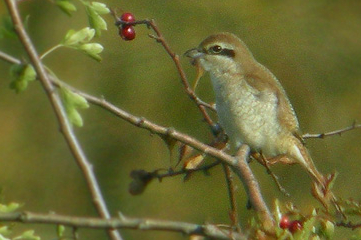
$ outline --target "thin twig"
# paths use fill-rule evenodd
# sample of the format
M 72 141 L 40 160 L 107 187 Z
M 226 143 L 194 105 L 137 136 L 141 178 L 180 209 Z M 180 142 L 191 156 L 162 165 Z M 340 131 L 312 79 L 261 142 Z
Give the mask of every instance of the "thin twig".
M 174 52 L 173 52 L 160 31 L 157 26 L 154 20 L 149 20 L 149 24 L 151 27 L 155 32 L 157 36 L 155 39 L 162 44 L 162 45 L 166 51 L 172 59 L 179 73 L 186 92 L 189 97 L 195 102 L 202 113 L 207 123 L 211 126 L 215 125 L 214 124 L 213 122 L 206 111 L 205 106 L 206 106 L 214 111 L 215 111 L 215 109 L 209 105 L 200 100 L 196 95 L 192 89 L 188 81 L 185 73 L 183 69 L 179 60 L 179 55 L 178 55 Z
M 230 218 L 232 222 L 232 226 L 234 226 L 238 232 L 242 232 L 241 231 L 240 225 L 238 220 L 239 219 L 238 215 L 238 211 L 236 197 L 236 188 L 233 177 L 232 172 L 230 166 L 226 165 L 227 164 L 222 164 L 224 170 L 227 186 L 230 203 L 231 209 L 230 214 Z
M 115 11 L 112 11 L 113 16 L 115 17 L 116 21 L 115 25 L 119 27 L 119 26 L 124 24 L 127 25 L 135 25 L 144 24 L 151 28 L 155 32 L 156 36 L 152 35 L 149 35 L 150 37 L 155 39 L 158 43 L 160 43 L 168 54 L 172 59 L 176 67 L 187 95 L 194 101 L 201 112 L 206 122 L 211 126 L 215 125 L 205 109 L 207 108 L 212 109 L 210 110 L 215 111 L 215 108 L 209 104 L 204 102 L 201 99 L 200 100 L 192 89 L 188 81 L 185 73 L 182 67 L 180 62 L 179 57 L 170 47 L 166 40 L 153 19 L 149 20 L 143 20 L 131 22 L 132 23 L 122 21 L 117 17 Z
M 336 225 L 337 226 L 348 228 L 352 228 L 350 229 L 354 230 L 358 228 L 361 228 L 361 223 L 356 224 L 349 221 L 350 222 L 337 222 Z
M 15 64 L 21 64 L 21 61 L 18 59 L 11 56 L 4 52 L 0 51 L 0 58 L 10 63 Z
M 88 161 L 76 137 L 68 120 L 60 99 L 44 67 L 34 46 L 23 25 L 17 6 L 17 2 L 12 0 L 5 0 L 8 9 L 12 19 L 14 27 L 20 40 L 22 43 L 37 73 L 38 78 L 48 97 L 57 118 L 60 129 L 64 137 L 66 142 L 83 173 L 92 196 L 93 202 L 100 216 L 104 218 L 110 218 L 110 215 L 108 211 L 91 165 Z M 111 238 L 115 240 L 120 240 L 122 239 L 118 232 L 114 230 L 108 230 L 108 233 Z M 9 58 L 6 60 L 15 60 Z
M 282 192 L 284 195 L 289 197 L 290 195 L 286 190 L 281 184 L 278 179 L 278 178 L 270 168 L 268 161 L 265 156 L 261 153 L 260 155 L 260 159 L 256 159 L 266 168 L 267 173 L 271 176 L 280 192 Z
M 207 171 L 216 166 L 220 164 L 220 161 L 216 161 L 212 163 L 207 165 L 201 166 L 197 168 L 193 169 L 184 169 L 186 168 L 176 171 L 171 171 L 169 170 L 164 173 L 159 173 L 159 170 L 154 171 L 151 173 L 152 177 L 158 178 L 160 180 L 167 177 L 172 177 L 184 174 L 189 174 L 200 171 Z
M 322 139 L 329 136 L 339 135 L 340 137 L 342 134 L 342 133 L 350 131 L 356 129 L 361 128 L 361 124 L 356 124 L 356 122 L 355 122 L 350 126 L 342 129 L 331 131 L 326 133 L 316 134 L 310 134 L 308 133 L 303 135 L 303 138 L 320 138 Z
M 221 230 L 216 226 L 211 224 L 207 224 L 201 225 L 183 222 L 177 222 L 166 220 L 140 219 L 141 218 L 129 218 L 122 215 L 118 218 L 107 219 L 83 217 L 77 217 L 54 214 L 43 214 L 28 212 L 15 212 L 11 213 L 0 213 L 0 221 L 4 222 L 5 221 L 27 223 L 36 223 L 68 226 L 74 228 L 110 229 L 130 229 L 146 231 L 152 230 L 159 231 L 179 232 L 188 235 L 199 235 L 211 238 L 212 239 L 219 239 L 230 240 L 229 233 Z M 246 240 L 246 237 L 236 232 L 232 232 L 233 239 L 240 240 Z

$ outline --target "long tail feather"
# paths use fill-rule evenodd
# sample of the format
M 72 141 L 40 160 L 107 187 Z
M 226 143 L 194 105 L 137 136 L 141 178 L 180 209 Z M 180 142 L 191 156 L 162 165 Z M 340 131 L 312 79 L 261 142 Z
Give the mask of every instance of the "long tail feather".
M 318 171 L 309 154 L 306 148 L 300 140 L 294 137 L 292 147 L 289 154 L 299 162 L 307 171 L 309 175 L 315 183 L 314 189 L 318 188 L 323 196 L 316 196 L 327 209 L 330 202 L 335 207 L 337 212 L 344 218 L 344 214 L 341 208 L 337 202 L 337 198 L 328 187 L 328 180 Z M 326 202 L 328 198 L 329 203 Z

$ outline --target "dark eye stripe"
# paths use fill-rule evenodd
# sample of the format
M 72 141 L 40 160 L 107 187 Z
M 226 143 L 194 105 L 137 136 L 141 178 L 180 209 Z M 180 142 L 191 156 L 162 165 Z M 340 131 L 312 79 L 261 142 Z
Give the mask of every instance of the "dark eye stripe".
M 215 55 L 221 55 L 226 56 L 232 58 L 236 57 L 235 56 L 235 51 L 233 49 L 229 49 L 223 48 L 225 49 L 220 50 L 222 51 L 216 52 L 204 49 L 203 48 L 203 52 L 208 54 Z
M 218 55 L 222 55 L 227 56 L 233 58 L 235 57 L 235 51 L 231 49 L 222 49 L 221 52 L 218 53 Z

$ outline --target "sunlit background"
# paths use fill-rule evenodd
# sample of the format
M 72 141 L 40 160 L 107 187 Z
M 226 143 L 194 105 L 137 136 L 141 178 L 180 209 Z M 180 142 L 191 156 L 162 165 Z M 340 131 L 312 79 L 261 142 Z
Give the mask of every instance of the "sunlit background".
M 234 33 L 243 39 L 258 60 L 269 68 L 282 83 L 298 115 L 303 133 L 319 133 L 350 126 L 354 120 L 361 120 L 361 2 L 340 0 L 330 1 L 267 1 L 255 0 L 147 1 L 104 1 L 109 7 L 118 8 L 134 13 L 137 19 L 153 18 L 173 50 L 180 55 L 212 33 L 226 31 Z M 229 223 L 229 202 L 222 169 L 218 167 L 210 171 L 210 177 L 198 172 L 185 183 L 182 176 L 152 182 L 141 196 L 131 196 L 128 192 L 128 186 L 131 181 L 129 174 L 133 169 L 144 169 L 148 171 L 175 166 L 176 158 L 170 161 L 168 148 L 161 139 L 145 130 L 139 129 L 95 106 L 91 106 L 88 110 L 82 110 L 84 128 L 74 128 L 81 145 L 92 164 L 110 211 L 116 217 L 119 210 L 126 216 L 144 218 L 164 219 L 197 223 Z M 10 78 L 8 62 L 0 61 L 0 169 L 1 198 L 3 203 L 16 202 L 24 204 L 23 210 L 45 213 L 54 212 L 60 214 L 79 216 L 97 216 L 86 183 L 61 134 L 48 100 L 38 81 L 32 82 L 25 92 L 18 94 L 9 89 Z M 137 35 L 135 41 L 125 42 L 118 35 L 113 19 L 110 15 L 105 17 L 109 28 L 96 41 L 104 45 L 103 60 L 99 63 L 76 51 L 68 49 L 58 49 L 43 60 L 63 81 L 92 95 L 105 98 L 117 106 L 137 116 L 141 116 L 161 125 L 172 127 L 205 142 L 211 141 L 212 136 L 199 111 L 183 90 L 179 76 L 172 61 L 161 46 L 147 36 L 151 31 L 144 26 L 136 26 Z M 360 200 L 361 184 L 360 164 L 361 160 L 361 129 L 321 140 L 311 139 L 306 142 L 316 164 L 323 173 L 337 171 L 339 175 L 334 190 L 340 197 Z M 40 54 L 60 42 L 69 28 L 79 30 L 87 25 L 87 19 L 81 4 L 74 1 L 79 10 L 70 17 L 61 12 L 51 1 L 36 0 L 20 2 L 23 17 L 28 16 L 28 31 Z M 271 209 L 275 198 L 293 202 L 307 215 L 313 207 L 322 207 L 310 194 L 310 181 L 306 173 L 298 166 L 278 166 L 273 169 L 291 196 L 286 198 L 277 189 L 270 176 L 256 163 L 251 163 L 266 199 Z M 187 239 L 182 234 L 150 231 L 120 230 L 125 239 Z M 27 58 L 19 41 L 15 39 L 0 39 L 0 50 L 19 58 Z M 252 214 L 245 208 L 246 196 L 241 183 L 237 181 L 240 219 L 244 227 Z M 36 228 L 36 233 L 46 239 L 55 239 L 55 226 L 19 225 L 16 229 Z M 213 95 L 208 77 L 200 82 L 197 93 L 204 101 L 213 102 Z M 107 239 L 105 231 L 80 229 L 80 239 Z M 196 72 L 183 56 L 180 60 L 191 82 Z M 347 239 L 353 232 L 337 229 L 335 239 Z M 2 18 L 8 13 L 2 1 L 0 11 Z

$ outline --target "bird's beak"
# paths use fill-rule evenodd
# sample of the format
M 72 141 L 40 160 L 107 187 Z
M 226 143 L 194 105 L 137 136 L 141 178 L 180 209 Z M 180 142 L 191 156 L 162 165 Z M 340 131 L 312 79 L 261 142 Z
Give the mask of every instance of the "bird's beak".
M 192 48 L 194 49 L 190 49 L 184 53 L 184 56 L 195 59 L 196 58 L 202 57 L 205 54 L 202 52 L 198 50 L 200 49 L 196 48 Z
M 197 48 L 192 48 L 194 49 L 190 49 L 184 53 L 184 56 L 191 58 L 191 62 L 194 66 L 196 60 L 197 61 L 200 58 L 204 56 L 204 53 Z

